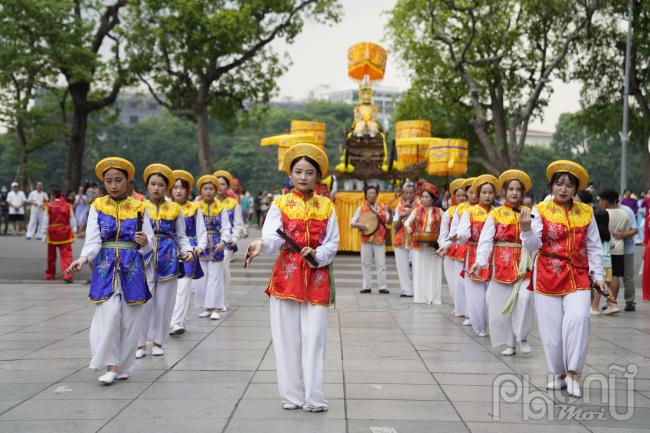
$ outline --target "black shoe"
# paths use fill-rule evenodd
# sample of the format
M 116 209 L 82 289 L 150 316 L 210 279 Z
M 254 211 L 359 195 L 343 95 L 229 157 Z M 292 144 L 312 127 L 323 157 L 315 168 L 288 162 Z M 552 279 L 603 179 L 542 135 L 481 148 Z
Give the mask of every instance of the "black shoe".
M 371 293 L 371 289 L 363 289 L 359 291 L 361 292 L 360 293 L 364 294 L 369 293 Z
M 608 305 L 606 304 L 602 306 L 601 309 L 602 311 L 603 309 L 603 311 L 607 309 Z
M 627 303 L 625 307 L 625 311 L 626 311 L 630 312 L 635 311 L 635 304 L 633 303 Z
M 380 289 L 379 292 L 381 294 L 388 294 L 390 293 L 388 289 Z
M 402 293 L 401 295 L 400 293 L 400 297 L 407 298 L 412 298 L 413 296 L 414 295 L 410 295 Z

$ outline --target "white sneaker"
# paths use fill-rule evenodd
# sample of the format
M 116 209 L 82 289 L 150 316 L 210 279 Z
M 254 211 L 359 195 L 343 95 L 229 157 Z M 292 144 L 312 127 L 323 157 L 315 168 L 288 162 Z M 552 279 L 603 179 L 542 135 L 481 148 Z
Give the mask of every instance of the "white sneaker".
M 483 331 L 480 332 L 476 335 L 480 337 L 485 337 L 487 336 L 487 332 Z
M 200 313 L 199 313 L 198 317 L 202 318 L 206 318 L 210 317 L 211 313 L 211 312 L 206 310 Z
M 116 380 L 127 380 L 129 376 L 127 373 L 118 373 L 116 377 Z
M 303 411 L 308 412 L 324 412 L 328 410 L 328 407 L 326 406 L 314 406 L 306 404 L 302 407 Z
M 615 305 L 610 305 L 601 313 L 604 315 L 609 315 L 617 313 L 620 311 L 619 307 Z
M 106 385 L 111 385 L 117 376 L 117 372 L 107 372 L 98 378 L 99 381 Z
M 502 351 L 501 354 L 501 355 L 506 356 L 512 356 L 516 354 L 516 352 L 515 348 L 511 347 L 508 347 Z
M 218 310 L 222 311 L 220 312 L 224 312 L 228 311 L 228 305 L 225 305 L 224 308 Z
M 470 320 L 468 319 L 470 318 L 466 318 L 462 323 L 463 326 L 470 326 L 471 324 Z
M 159 356 L 164 355 L 164 351 L 163 351 L 162 347 L 158 346 L 154 344 L 152 347 L 152 355 L 155 356 Z
M 169 335 L 181 335 L 185 333 L 185 328 L 178 325 L 173 325 L 170 330 L 169 333 Z
M 597 310 L 595 310 L 592 308 L 591 307 L 590 316 L 600 316 L 601 314 L 601 312 Z
M 294 410 L 300 408 L 300 406 L 293 403 L 287 401 L 283 401 L 282 404 L 283 409 L 288 410 Z
M 565 379 L 565 382 L 569 395 L 573 396 L 577 398 L 581 398 L 581 391 L 579 381 L 573 379 L 567 376 Z
M 211 320 L 219 320 L 220 318 L 220 316 L 218 312 L 217 311 L 213 311 L 209 316 Z
M 527 341 L 528 340 L 524 340 L 520 342 L 520 349 L 522 353 L 526 354 L 530 353 L 532 349 L 530 345 Z
M 138 359 L 142 358 L 146 356 L 145 349 L 143 348 L 138 348 L 136 351 L 135 355 L 136 359 Z
M 567 385 L 565 381 L 558 376 L 555 376 L 553 380 L 546 385 L 546 389 L 556 390 L 565 389 Z

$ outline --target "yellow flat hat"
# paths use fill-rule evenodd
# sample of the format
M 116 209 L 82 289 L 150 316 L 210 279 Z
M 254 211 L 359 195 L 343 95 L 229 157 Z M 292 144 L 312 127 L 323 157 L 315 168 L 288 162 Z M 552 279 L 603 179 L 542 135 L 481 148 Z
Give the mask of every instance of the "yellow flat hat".
M 175 183 L 178 179 L 185 180 L 189 185 L 189 190 L 192 190 L 194 183 L 194 178 L 191 173 L 185 170 L 179 169 L 172 171 L 173 181 L 172 183 Z
M 587 187 L 589 180 L 589 175 L 586 169 L 581 165 L 575 162 L 567 160 L 558 160 L 549 164 L 546 171 L 547 180 L 550 182 L 554 174 L 559 173 L 569 173 L 575 176 L 579 181 L 578 189 L 581 190 Z
M 494 176 L 490 174 L 483 174 L 477 177 L 476 177 L 472 184 L 471 189 L 474 195 L 478 195 L 478 188 L 483 185 L 487 183 L 491 184 L 495 188 L 495 193 L 499 185 L 498 179 Z
M 532 181 L 526 172 L 516 169 L 505 170 L 498 178 L 499 184 L 499 189 L 503 189 L 505 183 L 511 180 L 518 180 L 522 185 L 524 189 L 524 192 L 531 190 L 532 186 Z
M 101 160 L 96 164 L 95 171 L 97 178 L 104 182 L 104 175 L 107 170 L 114 168 L 126 171 L 127 175 L 127 180 L 130 181 L 135 177 L 135 168 L 133 164 L 129 161 L 123 158 L 119 157 L 108 157 Z
M 462 184 L 462 188 L 465 189 L 469 188 L 472 184 L 476 178 L 477 177 L 471 177 L 466 179 L 465 179 Z
M 465 181 L 465 179 L 461 178 L 460 178 L 453 180 L 449 185 L 449 190 L 452 195 L 454 194 L 457 189 L 463 188 L 463 185 Z
M 232 183 L 234 178 L 233 177 L 228 171 L 224 170 L 216 170 L 212 175 L 217 178 L 222 177 L 226 179 L 227 180 L 229 187 Z
M 147 183 L 150 176 L 156 173 L 160 173 L 166 179 L 167 183 L 167 189 L 172 189 L 174 180 L 172 169 L 168 166 L 164 164 L 158 163 L 154 163 L 146 167 L 143 173 L 143 178 L 145 183 Z
M 199 191 L 200 191 L 203 185 L 207 183 L 211 183 L 212 184 L 217 188 L 218 188 L 218 179 L 214 176 L 210 174 L 206 175 L 204 175 L 200 177 L 197 181 L 197 187 Z
M 288 149 L 283 159 L 282 170 L 283 171 L 289 174 L 291 173 L 290 167 L 292 162 L 296 159 L 306 155 L 317 163 L 323 176 L 327 174 L 329 168 L 328 163 L 328 158 L 324 151 L 319 147 L 313 144 L 307 143 L 298 143 Z

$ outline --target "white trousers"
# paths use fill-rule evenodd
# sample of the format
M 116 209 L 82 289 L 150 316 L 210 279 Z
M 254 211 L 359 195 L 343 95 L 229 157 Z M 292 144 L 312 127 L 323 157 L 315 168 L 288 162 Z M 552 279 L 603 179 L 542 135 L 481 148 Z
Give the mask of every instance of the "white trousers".
M 427 248 L 423 248 L 418 250 L 414 250 L 413 262 L 414 280 L 414 302 L 440 305 L 441 301 L 443 264 L 441 257 L 433 254 L 433 250 Z
M 590 329 L 590 312 L 591 294 L 589 290 L 580 290 L 563 296 L 551 296 L 535 293 L 535 309 L 537 314 L 539 333 L 543 345 L 548 368 L 550 373 L 563 375 L 570 371 L 580 374 L 584 366 L 588 348 L 588 341 Z
M 468 317 L 468 310 L 464 279 L 460 274 L 463 267 L 463 263 L 462 261 L 450 259 L 452 263 L 452 277 L 450 278 L 454 283 L 454 316 L 459 317 L 463 316 Z
M 490 337 L 493 347 L 504 345 L 514 348 L 516 343 L 526 340 L 532 329 L 533 318 L 532 293 L 526 287 L 527 285 L 522 286 L 519 290 L 516 303 L 510 316 L 505 316 L 502 311 L 512 292 L 513 285 L 500 283 L 492 279 L 488 286 L 487 295 Z
M 176 299 L 169 326 L 170 328 L 176 325 L 185 328 L 185 319 L 189 308 L 192 291 L 192 285 L 193 279 L 190 277 L 185 277 L 177 280 L 177 284 Z
M 399 282 L 400 284 L 401 294 L 413 295 L 413 287 L 411 277 L 411 273 L 409 264 L 410 250 L 406 248 L 399 248 L 395 247 L 394 252 L 395 260 L 398 273 Z
M 313 305 L 308 302 L 298 302 L 290 300 L 281 300 L 271 296 L 270 301 L 270 313 L 272 337 L 276 362 L 278 387 L 281 400 L 301 406 L 306 404 L 318 407 L 327 407 L 328 403 L 324 396 L 323 387 L 323 373 L 326 354 L 328 319 L 328 307 Z
M 32 206 L 29 220 L 26 232 L 26 237 L 31 238 L 37 235 L 39 239 L 41 238 L 40 233 L 42 229 L 41 225 L 43 216 L 43 208 L 40 206 L 36 207 Z
M 445 278 L 447 284 L 450 297 L 452 302 L 452 307 L 453 305 L 455 309 L 455 287 L 456 279 L 454 275 L 454 260 L 448 257 L 444 257 L 443 262 L 443 267 Z
M 488 315 L 486 298 L 487 282 L 476 281 L 469 278 L 464 278 L 465 291 L 470 322 L 472 327 L 476 334 L 487 332 L 487 323 Z
M 165 344 L 169 338 L 169 326 L 176 298 L 178 278 L 173 279 L 164 281 L 158 281 L 152 298 L 144 305 L 144 317 L 138 340 L 138 347 L 143 347 L 149 341 L 161 346 Z M 153 287 L 152 283 L 149 287 Z
M 233 251 L 225 248 L 224 253 L 224 259 L 223 263 L 224 267 L 224 295 L 230 289 L 231 271 L 230 267 L 233 255 Z
M 362 269 L 362 289 L 371 289 L 371 270 L 374 257 L 374 263 L 376 267 L 377 277 L 379 289 L 387 289 L 387 284 L 385 262 L 385 244 L 378 245 L 370 243 L 361 243 L 360 250 Z
M 195 301 L 195 307 L 205 309 L 225 309 L 224 278 L 224 262 L 202 260 L 200 263 L 204 273 L 203 277 L 194 281 Z
M 109 365 L 118 366 L 119 372 L 128 374 L 134 368 L 136 345 L 141 327 L 144 309 L 144 305 L 128 305 L 122 298 L 121 294 L 115 294 L 105 301 L 96 305 L 90 329 L 90 345 L 92 358 L 89 367 L 93 369 L 104 369 Z

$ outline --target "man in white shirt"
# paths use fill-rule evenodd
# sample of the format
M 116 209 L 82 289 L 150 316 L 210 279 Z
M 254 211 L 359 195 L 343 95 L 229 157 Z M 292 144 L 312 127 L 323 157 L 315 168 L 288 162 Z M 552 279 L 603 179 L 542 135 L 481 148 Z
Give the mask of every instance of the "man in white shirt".
M 21 191 L 17 182 L 12 182 L 10 191 L 7 196 L 7 201 L 9 205 L 9 221 L 11 222 L 14 235 L 18 234 L 20 230 L 24 232 L 25 226 L 24 220 L 26 197 L 23 191 Z
M 39 181 L 35 184 L 35 189 L 30 192 L 26 204 L 31 205 L 29 222 L 27 227 L 26 238 L 30 239 L 36 235 L 38 239 L 42 239 L 41 234 L 42 231 L 44 204 L 48 202 L 48 195 L 43 189 L 43 183 Z

